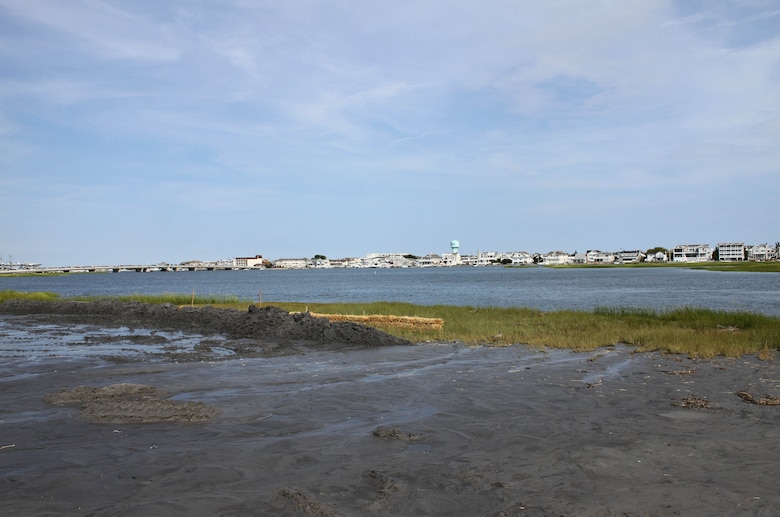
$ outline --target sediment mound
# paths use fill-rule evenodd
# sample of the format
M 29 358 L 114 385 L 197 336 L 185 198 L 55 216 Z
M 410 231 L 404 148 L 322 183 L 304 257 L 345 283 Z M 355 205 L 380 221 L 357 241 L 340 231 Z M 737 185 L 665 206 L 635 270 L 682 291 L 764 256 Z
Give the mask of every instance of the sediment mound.
M 219 410 L 208 406 L 201 402 L 183 402 L 168 400 L 166 394 L 153 386 L 123 383 L 100 387 L 81 386 L 71 390 L 65 390 L 47 395 L 44 399 L 47 403 L 57 406 L 73 406 L 80 407 L 82 416 L 89 420 L 99 422 L 126 423 L 177 422 L 204 422 L 219 414 Z
M 250 306 L 246 312 L 210 307 L 179 307 L 169 304 L 152 304 L 105 299 L 90 302 L 60 301 L 12 300 L 0 303 L 0 313 L 53 317 L 70 322 L 114 326 L 127 326 L 133 328 L 152 328 L 212 334 L 220 334 L 237 339 L 254 339 L 273 342 L 286 341 L 305 341 L 323 344 L 337 344 L 361 347 L 412 345 L 410 341 L 392 336 L 373 328 L 350 322 L 332 322 L 325 318 L 314 317 L 307 313 L 290 313 L 272 306 L 262 307 Z

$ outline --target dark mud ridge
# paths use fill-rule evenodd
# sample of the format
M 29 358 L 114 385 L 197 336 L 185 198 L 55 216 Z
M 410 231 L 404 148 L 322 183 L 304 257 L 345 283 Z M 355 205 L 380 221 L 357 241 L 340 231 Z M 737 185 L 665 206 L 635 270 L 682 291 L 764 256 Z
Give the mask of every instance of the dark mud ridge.
M 249 306 L 247 312 L 209 307 L 178 307 L 171 304 L 150 304 L 107 299 L 88 302 L 15 300 L 0 303 L 0 313 L 20 315 L 32 315 L 46 319 L 54 319 L 71 323 L 158 329 L 223 335 L 233 339 L 249 339 L 275 343 L 293 341 L 329 344 L 352 347 L 370 347 L 404 345 L 412 345 L 410 341 L 395 337 L 370 327 L 349 322 L 331 322 L 324 318 L 313 317 L 307 313 L 290 313 L 272 306 L 263 307 Z

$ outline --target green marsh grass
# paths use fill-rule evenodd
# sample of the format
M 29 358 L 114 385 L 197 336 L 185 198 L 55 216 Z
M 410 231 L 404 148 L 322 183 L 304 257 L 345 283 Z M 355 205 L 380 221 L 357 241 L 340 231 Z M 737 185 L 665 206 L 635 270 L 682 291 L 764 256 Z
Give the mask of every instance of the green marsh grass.
M 26 300 L 49 301 L 59 300 L 59 295 L 51 292 L 24 292 L 12 290 L 0 290 L 0 303 L 9 300 Z
M 107 297 L 91 296 L 84 296 L 61 298 L 58 294 L 50 292 L 24 292 L 7 290 L 0 292 L 0 302 L 13 299 L 26 299 L 46 301 L 62 300 L 83 301 L 93 301 L 108 298 L 123 301 L 129 301 L 143 303 L 160 304 L 169 303 L 175 305 L 210 305 L 228 308 L 245 308 L 254 302 L 229 295 L 199 295 L 172 293 L 157 294 L 151 295 L 137 294 Z
M 712 261 L 696 263 L 672 262 L 661 263 L 647 262 L 620 264 L 573 264 L 549 266 L 544 266 L 553 269 L 596 269 L 625 268 L 680 268 L 706 270 L 728 272 L 762 272 L 775 273 L 780 272 L 780 261 L 754 262 L 755 261 L 732 262 L 719 262 Z
M 780 348 L 780 318 L 745 312 L 728 312 L 694 308 L 684 308 L 660 312 L 644 309 L 620 308 L 599 308 L 593 311 L 563 311 L 545 312 L 528 308 L 481 308 L 443 305 L 425 306 L 402 303 L 383 302 L 360 304 L 308 304 L 287 302 L 270 304 L 292 312 L 307 311 L 328 314 L 386 314 L 444 319 L 444 328 L 440 331 L 376 327 L 389 333 L 415 341 L 460 341 L 470 344 L 489 344 L 497 346 L 519 343 L 542 347 L 589 350 L 621 343 L 636 347 L 638 351 L 658 350 L 701 357 L 726 356 L 738 356 L 763 350 Z

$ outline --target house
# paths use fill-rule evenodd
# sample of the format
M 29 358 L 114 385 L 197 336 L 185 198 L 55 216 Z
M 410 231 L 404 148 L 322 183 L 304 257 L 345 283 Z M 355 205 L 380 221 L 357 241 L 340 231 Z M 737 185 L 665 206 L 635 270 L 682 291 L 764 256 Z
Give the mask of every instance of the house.
M 675 246 L 672 250 L 672 262 L 703 262 L 712 260 L 714 250 L 707 244 L 687 244 Z
M 309 265 L 309 260 L 305 258 L 282 258 L 275 261 L 273 267 L 279 269 L 306 269 Z
M 478 256 L 474 255 L 462 255 L 461 258 L 461 264 L 465 266 L 476 266 L 478 262 Z
M 534 263 L 533 256 L 527 252 L 523 251 L 510 252 L 507 257 L 511 260 L 512 265 L 531 265 Z
M 620 264 L 633 263 L 637 263 L 645 261 L 646 255 L 643 251 L 635 250 L 626 251 L 622 250 L 617 253 L 615 262 Z
M 616 258 L 615 254 L 607 252 L 603 252 L 598 250 L 588 250 L 586 253 L 586 264 L 610 264 L 615 262 Z
M 428 254 L 423 257 L 417 259 L 416 264 L 419 267 L 436 267 L 442 265 L 442 256 L 435 254 Z
M 411 264 L 411 260 L 407 258 L 408 253 L 371 253 L 362 259 L 362 267 L 373 268 L 404 267 L 409 267 Z
M 332 261 L 326 258 L 317 257 L 313 259 L 310 263 L 312 268 L 332 268 Z
M 560 251 L 554 251 L 546 254 L 542 255 L 542 263 L 546 266 L 551 266 L 571 264 L 571 256 L 567 253 Z
M 491 251 L 487 252 L 478 252 L 476 265 L 481 266 L 492 265 L 500 260 L 499 254 L 496 252 Z
M 778 257 L 778 249 L 774 247 L 770 247 L 767 243 L 751 246 L 747 249 L 748 255 L 748 260 L 755 261 L 761 261 L 776 260 Z
M 746 251 L 744 243 L 718 243 L 718 260 L 722 262 L 729 261 L 745 261 Z
M 449 267 L 450 266 L 454 266 L 461 265 L 461 255 L 458 253 L 443 253 L 441 256 L 441 265 Z
M 648 255 L 646 259 L 647 262 L 651 262 L 660 263 L 667 262 L 668 258 L 666 254 L 662 251 L 658 250 L 655 254 Z

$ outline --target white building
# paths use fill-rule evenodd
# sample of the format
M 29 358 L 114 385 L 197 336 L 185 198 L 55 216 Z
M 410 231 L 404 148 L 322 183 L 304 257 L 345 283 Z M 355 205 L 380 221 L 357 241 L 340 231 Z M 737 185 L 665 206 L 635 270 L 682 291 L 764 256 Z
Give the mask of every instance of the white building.
M 410 267 L 412 265 L 412 260 L 406 257 L 411 255 L 407 253 L 371 253 L 362 259 L 362 267 L 375 268 L 398 267 Z
M 274 268 L 291 269 L 306 269 L 309 265 L 309 260 L 305 258 L 283 258 L 277 259 L 274 263 Z
M 750 246 L 748 249 L 748 260 L 755 261 L 759 261 L 776 260 L 778 257 L 778 249 L 774 247 L 770 247 L 767 243 Z
M 620 264 L 631 263 L 638 263 L 644 261 L 647 255 L 642 251 L 636 250 L 625 251 L 621 250 L 616 254 L 616 258 L 615 262 Z
M 647 262 L 657 262 L 655 263 L 667 262 L 668 258 L 666 254 L 662 251 L 658 251 L 654 254 L 652 254 L 646 258 Z
M 727 261 L 745 261 L 745 247 L 744 243 L 718 243 L 718 260 L 722 262 Z
M 481 266 L 493 265 L 496 261 L 500 260 L 499 253 L 492 251 L 486 252 L 478 252 L 477 258 L 476 265 Z
M 461 255 L 458 253 L 443 253 L 441 256 L 441 265 L 447 267 L 461 265 Z
M 332 266 L 332 261 L 326 258 L 314 258 L 311 262 L 311 267 L 316 268 L 331 268 Z
M 510 252 L 507 257 L 512 261 L 512 265 L 531 265 L 534 263 L 533 256 L 527 252 L 523 251 Z
M 474 255 L 461 255 L 461 264 L 465 266 L 476 266 L 478 262 L 478 256 Z
M 542 262 L 545 266 L 549 266 L 564 265 L 571 264 L 571 256 L 567 253 L 560 251 L 555 251 L 542 255 Z
M 608 252 L 604 252 L 597 250 L 588 250 L 586 253 L 586 263 L 591 264 L 610 264 L 615 262 L 616 258 L 615 254 Z
M 675 246 L 672 250 L 672 262 L 703 262 L 712 260 L 714 250 L 707 244 L 687 244 Z
M 442 256 L 435 254 L 429 254 L 416 260 L 416 265 L 419 267 L 437 267 L 442 265 Z
M 236 257 L 233 261 L 233 267 L 238 268 L 256 268 L 263 267 L 264 261 L 262 255 L 257 255 L 253 257 Z

